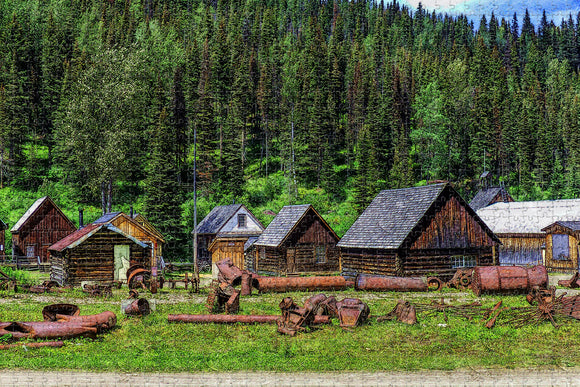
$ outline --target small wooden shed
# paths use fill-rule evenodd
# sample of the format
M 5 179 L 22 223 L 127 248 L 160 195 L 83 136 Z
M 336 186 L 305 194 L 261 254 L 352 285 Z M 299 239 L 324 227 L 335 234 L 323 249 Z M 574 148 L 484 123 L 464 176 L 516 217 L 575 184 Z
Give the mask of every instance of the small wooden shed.
M 437 275 L 443 277 L 452 276 L 457 268 L 490 265 L 494 264 L 494 250 L 500 241 L 487 226 L 448 183 L 381 191 L 345 234 L 338 244 L 341 250 L 342 268 L 343 275 L 349 277 L 364 273 L 377 275 L 400 276 L 418 276 Z
M 580 252 L 580 221 L 558 221 L 542 229 L 546 233 L 545 256 L 545 265 L 547 269 L 551 271 L 568 272 L 575 272 L 580 270 L 579 260 Z
M 126 234 L 129 235 L 146 244 L 152 248 L 152 253 L 150 265 L 152 266 L 156 266 L 159 258 L 162 257 L 162 248 L 165 241 L 163 237 L 143 216 L 139 216 L 139 218 L 134 218 L 122 212 L 114 212 L 112 213 L 107 213 L 93 222 L 97 224 L 104 223 L 109 223 L 121 230 Z M 141 223 L 136 220 L 140 219 Z
M 50 197 L 46 196 L 35 201 L 32 205 L 11 229 L 12 239 L 12 255 L 20 257 L 24 256 L 30 259 L 37 258 L 41 263 L 45 263 L 49 261 L 48 247 L 76 230 L 76 226 L 72 222 L 60 209 L 53 201 Z
M 107 283 L 117 280 L 123 281 L 127 279 L 126 272 L 129 267 L 135 264 L 140 264 L 150 270 L 150 262 L 151 250 L 149 246 L 109 223 L 92 223 L 76 231 L 52 245 L 48 249 L 51 255 L 51 279 L 62 285 L 69 285 L 78 286 L 84 281 Z
M 252 264 L 248 269 L 258 273 L 278 275 L 285 275 L 297 273 L 327 273 L 340 271 L 340 258 L 339 251 L 336 245 L 339 239 L 335 232 L 310 204 L 292 205 L 283 207 L 257 240 L 253 243 L 255 254 Z
M 556 200 L 498 203 L 480 209 L 476 212 L 500 239 L 502 243 L 499 249 L 499 261 L 501 265 L 535 265 L 544 263 L 542 251 L 546 242 L 546 234 L 542 229 L 558 221 L 580 221 L 580 199 L 568 199 L 564 200 Z
M 208 267 L 212 264 L 224 258 L 230 258 L 235 265 L 242 269 L 244 268 L 244 245 L 249 238 L 259 236 L 265 228 L 243 204 L 231 204 L 233 205 L 217 206 L 197 225 L 198 255 L 198 264 L 202 267 Z

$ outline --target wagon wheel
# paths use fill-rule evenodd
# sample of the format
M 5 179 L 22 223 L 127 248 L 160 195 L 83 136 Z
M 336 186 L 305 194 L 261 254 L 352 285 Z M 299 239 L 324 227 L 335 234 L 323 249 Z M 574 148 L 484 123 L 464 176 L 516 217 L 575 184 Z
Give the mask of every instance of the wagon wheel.
M 148 289 L 150 285 L 151 272 L 143 268 L 138 268 L 129 274 L 127 281 L 129 289 L 133 289 L 137 288 Z
M 129 278 L 131 277 L 132 273 L 139 269 L 144 269 L 144 266 L 140 264 L 135 264 L 130 266 L 126 273 L 126 277 Z

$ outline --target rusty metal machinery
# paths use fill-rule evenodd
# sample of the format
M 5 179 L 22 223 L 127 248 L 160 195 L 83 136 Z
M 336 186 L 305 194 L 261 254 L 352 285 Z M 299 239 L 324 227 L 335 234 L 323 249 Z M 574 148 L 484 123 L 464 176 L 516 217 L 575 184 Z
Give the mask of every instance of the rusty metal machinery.
M 128 269 L 126 274 L 127 278 L 127 284 L 130 289 L 136 289 L 140 288 L 145 290 L 149 288 L 150 284 L 151 276 L 151 271 L 146 269 L 141 265 L 133 265 Z
M 569 280 L 559 280 L 557 285 L 572 289 L 579 288 L 580 286 L 580 273 L 576 272 Z
M 379 291 L 384 292 L 388 291 L 407 292 L 413 291 L 422 292 L 428 291 L 428 285 L 422 278 L 406 277 L 388 277 L 365 275 L 357 275 L 355 282 L 355 290 L 374 291 Z
M 396 319 L 397 321 L 412 325 L 417 323 L 417 319 L 415 306 L 409 302 L 404 300 L 398 300 L 398 301 L 394 309 L 389 313 L 387 315 L 378 317 L 377 320 L 379 322 L 388 321 Z
M 280 293 L 296 291 L 319 291 L 340 290 L 344 290 L 354 285 L 352 281 L 347 281 L 343 276 L 325 276 L 303 277 L 261 277 L 259 276 L 255 278 L 259 292 L 261 293 L 269 293 L 271 292 Z
M 531 268 L 527 268 L 518 266 L 487 266 L 474 268 L 472 279 L 472 290 L 478 296 L 482 294 L 526 294 L 535 286 L 542 288 L 547 288 L 548 284 L 548 277 L 546 268 L 540 264 Z

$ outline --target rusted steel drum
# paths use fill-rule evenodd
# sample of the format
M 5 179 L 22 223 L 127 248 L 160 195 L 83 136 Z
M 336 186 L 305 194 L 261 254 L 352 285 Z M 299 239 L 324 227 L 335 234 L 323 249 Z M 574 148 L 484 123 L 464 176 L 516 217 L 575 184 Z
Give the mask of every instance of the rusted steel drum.
M 388 292 L 386 291 L 407 292 L 413 291 L 420 292 L 428 291 L 428 286 L 424 279 L 412 277 L 387 277 L 364 275 L 357 275 L 355 283 L 355 290 L 375 291 Z
M 106 311 L 101 313 L 92 315 L 75 316 L 57 315 L 57 320 L 62 321 L 73 322 L 82 324 L 86 326 L 92 326 L 97 328 L 99 332 L 105 331 L 111 329 L 116 325 L 117 319 L 115 313 L 110 311 Z
M 258 288 L 261 293 L 269 293 L 267 292 L 281 293 L 295 291 L 315 291 L 338 290 L 344 290 L 353 285 L 353 283 L 340 276 L 319 276 L 315 277 L 258 277 L 256 280 L 258 284 Z
M 135 300 L 125 307 L 123 310 L 126 315 L 141 316 L 145 316 L 150 314 L 150 306 L 148 301 L 144 298 L 140 298 Z
M 71 316 L 75 316 L 79 315 L 80 311 L 79 306 L 72 304 L 60 303 L 62 304 L 56 304 L 48 305 L 43 308 L 42 313 L 44 321 L 57 321 L 56 314 Z
M 518 266 L 491 266 L 475 267 L 472 278 L 472 290 L 478 296 L 482 294 L 497 293 L 522 294 L 528 293 L 535 285 L 541 288 L 547 288 L 548 284 L 548 276 L 546 268 L 542 265 L 538 265 L 531 268 L 527 268 Z
M 168 322 L 197 323 L 211 323 L 232 324 L 236 323 L 253 324 L 276 324 L 281 317 L 276 315 L 222 315 L 208 314 L 202 315 L 180 314 L 170 314 L 168 317 Z M 314 324 L 326 324 L 330 323 L 330 316 L 316 316 L 314 320 Z
M 251 295 L 252 289 L 252 274 L 247 271 L 243 271 L 242 273 L 241 282 L 241 296 L 246 296 Z

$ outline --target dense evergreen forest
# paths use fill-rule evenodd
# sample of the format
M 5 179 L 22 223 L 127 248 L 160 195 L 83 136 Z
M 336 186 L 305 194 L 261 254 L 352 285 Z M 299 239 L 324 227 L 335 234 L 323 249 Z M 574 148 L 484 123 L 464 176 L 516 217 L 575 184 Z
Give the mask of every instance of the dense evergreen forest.
M 341 236 L 380 189 L 412 186 L 436 179 L 450 180 L 468 201 L 474 195 L 480 174 L 486 169 L 518 199 L 580 198 L 580 14 L 555 22 L 544 19 L 534 27 L 525 9 L 508 21 L 484 14 L 477 32 L 466 16 L 452 17 L 382 1 L 232 0 L 2 0 L 0 10 L 0 217 L 12 226 L 37 196 L 51 195 L 73 219 L 78 207 L 85 207 L 96 219 L 102 208 L 127 211 L 130 204 L 150 219 L 169 239 L 169 259 L 187 257 L 191 249 L 194 131 L 197 142 L 199 220 L 215 205 L 242 201 L 266 224 L 283 205 L 312 202 Z

